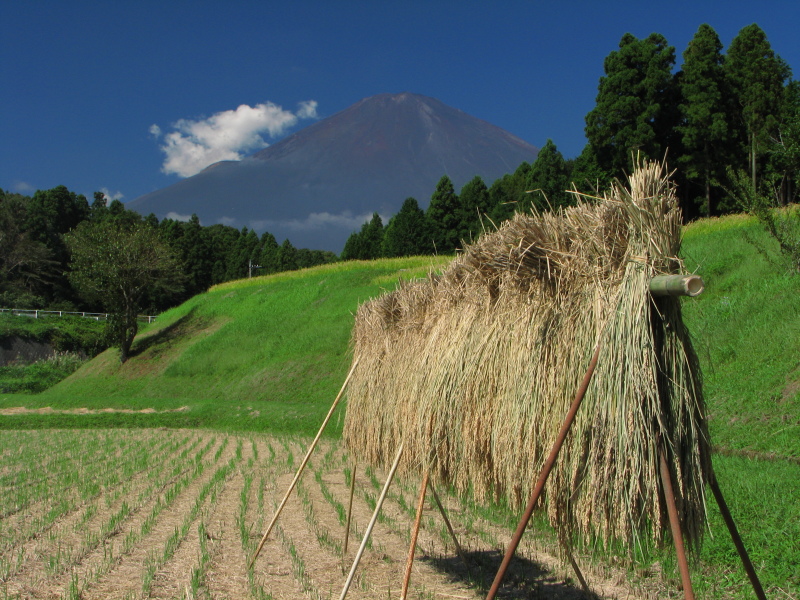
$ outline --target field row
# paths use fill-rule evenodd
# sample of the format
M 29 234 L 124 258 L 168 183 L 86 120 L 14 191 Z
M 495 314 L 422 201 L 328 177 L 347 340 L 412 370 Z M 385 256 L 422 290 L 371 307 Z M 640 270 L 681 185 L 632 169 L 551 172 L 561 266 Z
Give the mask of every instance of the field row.
M 316 452 L 254 566 L 250 571 L 246 566 L 305 452 L 307 441 L 255 435 L 240 436 L 200 431 L 135 430 L 12 432 L 4 434 L 0 454 L 0 598 L 116 598 L 338 598 L 382 488 L 384 474 L 357 468 L 349 548 L 344 553 L 344 532 L 352 466 L 337 444 L 329 442 Z M 439 511 L 428 496 L 411 583 L 411 598 L 482 598 L 495 573 L 512 528 L 489 521 L 479 508 L 460 504 L 439 490 L 469 566 L 463 565 Z M 417 482 L 393 484 L 347 598 L 399 598 L 418 492 Z M 528 598 L 540 593 L 555 598 L 590 598 L 571 584 L 556 560 L 535 550 L 529 540 L 518 556 L 502 598 Z M 629 591 L 603 573 L 591 582 L 608 597 L 627 595 Z

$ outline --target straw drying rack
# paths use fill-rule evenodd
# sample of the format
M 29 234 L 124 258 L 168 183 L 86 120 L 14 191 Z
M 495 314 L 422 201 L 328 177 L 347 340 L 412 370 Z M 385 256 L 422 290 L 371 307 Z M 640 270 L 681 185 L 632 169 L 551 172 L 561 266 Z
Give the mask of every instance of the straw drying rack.
M 467 563 L 431 480 L 463 492 L 468 481 L 479 496 L 502 494 L 520 508 L 530 481 L 536 481 L 486 600 L 495 598 L 533 511 L 543 498 L 552 524 L 567 538 L 619 540 L 631 546 L 646 529 L 658 540 L 668 525 L 675 550 L 686 600 L 694 599 L 684 541 L 697 546 L 706 520 L 704 490 L 708 486 L 715 498 L 757 597 L 764 600 L 764 592 L 719 488 L 712 468 L 699 368 L 680 314 L 679 297 L 700 295 L 704 284 L 699 277 L 686 274 L 679 259 L 681 217 L 672 185 L 662 164 L 641 162 L 629 178 L 630 189 L 616 183 L 602 199 L 578 195 L 578 206 L 546 215 L 519 215 L 468 247 L 441 276 L 410 284 L 361 306 L 356 317 L 353 366 L 248 565 L 251 569 L 344 393 L 349 389 L 344 441 L 356 460 L 389 469 L 387 479 L 341 594 L 344 600 L 396 472 L 422 476 L 401 598 L 406 598 L 424 502 L 429 486 L 461 558 Z M 568 547 L 567 556 L 582 587 L 589 588 Z M 624 442 L 609 442 L 607 431 L 622 428 Z M 344 548 L 346 553 L 351 511 L 348 507 Z M 489 362 L 488 373 L 471 366 Z M 578 412 L 586 397 L 590 409 Z M 356 474 L 351 477 L 350 508 Z M 496 371 L 512 373 L 505 381 Z M 567 460 L 558 456 L 566 444 Z

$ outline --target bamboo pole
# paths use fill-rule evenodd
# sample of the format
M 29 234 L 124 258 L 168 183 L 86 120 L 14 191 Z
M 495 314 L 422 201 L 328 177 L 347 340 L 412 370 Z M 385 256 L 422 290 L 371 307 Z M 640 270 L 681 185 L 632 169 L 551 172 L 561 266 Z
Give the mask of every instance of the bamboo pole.
M 358 463 L 354 462 L 351 474 L 350 490 L 346 522 L 346 526 L 343 549 L 343 556 L 347 554 L 351 520 L 355 484 L 355 479 L 357 464 Z
M 407 596 L 414 559 L 416 547 L 424 505 L 425 497 L 429 480 L 429 473 L 426 469 L 421 483 L 416 515 L 410 543 L 409 552 L 407 559 L 405 574 L 401 594 L 400 600 L 406 600 Z
M 543 467 L 528 504 L 509 545 L 500 567 L 485 600 L 494 600 L 513 556 L 525 530 L 555 462 L 568 432 L 573 422 L 578 409 L 588 388 L 598 360 L 600 347 L 600 340 L 598 340 L 585 375 L 575 397 L 552 449 Z
M 439 498 L 434 486 L 431 484 L 430 488 L 432 492 L 436 504 L 442 516 L 448 530 L 453 540 L 456 550 L 464 565 L 469 576 L 470 572 L 469 565 L 464 554 L 442 504 Z
M 680 524 L 670 472 L 666 459 L 662 441 L 659 445 L 660 471 L 664 493 L 667 505 L 668 512 L 672 535 L 677 557 L 681 577 L 685 600 L 694 600 L 694 596 L 686 554 L 683 542 Z
M 353 374 L 358 363 L 356 358 L 341 388 L 332 405 L 315 438 L 309 448 L 294 478 L 284 496 L 282 501 L 273 517 L 256 550 L 248 565 L 248 570 L 252 568 L 261 550 L 285 505 L 291 493 L 298 481 L 306 465 L 341 398 Z
M 592 593 L 571 551 L 568 547 L 565 547 L 566 552 L 570 563 L 577 578 L 583 589 L 587 594 Z
M 398 466 L 402 453 L 404 444 L 400 443 L 396 457 L 388 475 L 385 485 L 379 498 L 373 515 L 365 533 L 349 574 L 341 593 L 340 600 L 344 600 L 354 577 L 355 573 L 381 509 L 391 483 Z
M 696 275 L 665 275 L 653 277 L 649 283 L 649 289 L 652 296 L 684 296 L 695 297 L 702 293 L 704 289 L 704 283 L 701 277 Z
M 757 574 L 746 549 L 739 534 L 734 521 L 718 485 L 715 474 L 712 469 L 711 476 L 709 482 L 713 494 L 719 506 L 720 511 L 727 526 L 744 568 L 750 580 L 756 596 L 759 600 L 766 600 L 765 594 Z

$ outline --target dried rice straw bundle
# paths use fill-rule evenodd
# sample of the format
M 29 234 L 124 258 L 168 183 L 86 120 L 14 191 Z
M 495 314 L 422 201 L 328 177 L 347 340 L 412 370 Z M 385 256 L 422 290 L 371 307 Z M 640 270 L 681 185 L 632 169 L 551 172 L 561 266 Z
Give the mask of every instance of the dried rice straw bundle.
M 656 275 L 680 273 L 680 213 L 672 186 L 661 163 L 641 163 L 629 178 L 629 190 L 618 183 L 601 199 L 578 194 L 578 205 L 552 214 L 519 214 L 465 249 L 441 275 L 402 285 L 396 290 L 360 306 L 353 331 L 354 358 L 360 361 L 349 386 L 344 442 L 359 461 L 386 467 L 401 442 L 406 443 L 400 471 L 408 475 L 428 470 L 433 478 L 482 499 L 506 497 L 512 506 L 519 507 L 529 495 L 587 367 L 595 342 L 601 344 L 600 359 L 591 385 L 545 489 L 545 503 L 550 520 L 566 539 L 621 541 L 633 549 L 643 534 L 661 542 L 668 516 L 659 484 L 658 441 L 663 439 L 675 478 L 679 512 L 690 547 L 699 541 L 705 519 L 704 485 L 710 473 L 710 455 L 699 369 L 676 298 L 651 298 L 648 281 Z

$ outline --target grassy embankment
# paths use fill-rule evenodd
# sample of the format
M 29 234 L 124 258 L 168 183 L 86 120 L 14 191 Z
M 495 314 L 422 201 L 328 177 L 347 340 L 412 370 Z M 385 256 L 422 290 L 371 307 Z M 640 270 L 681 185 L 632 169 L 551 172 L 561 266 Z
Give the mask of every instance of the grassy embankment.
M 223 284 L 167 312 L 137 338 L 129 361 L 120 366 L 116 349 L 107 350 L 69 378 L 40 395 L 0 395 L 0 408 L 11 406 L 100 409 L 110 407 L 135 410 L 154 409 L 153 413 L 51 414 L 23 414 L 0 418 L 0 428 L 68 427 L 146 427 L 153 426 L 208 427 L 233 430 L 252 430 L 307 434 L 315 432 L 341 386 L 349 367 L 349 336 L 358 303 L 395 286 L 398 277 L 423 277 L 430 268 L 447 263 L 447 259 L 419 258 L 340 264 Z M 341 423 L 333 422 L 331 432 L 335 434 Z
M 699 221 L 685 228 L 683 251 L 687 268 L 703 276 L 707 288 L 700 297 L 683 303 L 685 323 L 691 329 L 703 371 L 710 432 L 715 449 L 714 465 L 720 485 L 769 597 L 796 598 L 800 592 L 800 407 L 800 275 L 792 275 L 789 266 L 782 260 L 776 244 L 753 219 L 741 215 Z M 706 538 L 694 580 L 699 592 L 707 597 L 754 597 L 714 501 L 708 496 L 710 534 Z
M 115 351 L 108 351 L 44 394 L 0 396 L 0 407 L 114 408 L 169 410 L 188 407 L 184 412 L 158 412 L 150 414 L 38 415 L 0 417 L 2 428 L 133 426 L 192 426 L 308 434 L 315 431 L 344 380 L 349 364 L 347 343 L 357 303 L 393 286 L 398 276 L 422 276 L 432 264 L 431 258 L 341 264 L 222 285 L 166 313 L 137 340 L 131 360 L 119 366 Z M 752 219 L 736 216 L 701 221 L 686 228 L 684 252 L 688 269 L 704 276 L 707 291 L 698 298 L 683 300 L 685 321 L 693 334 L 703 370 L 711 436 L 717 452 L 714 462 L 721 486 L 767 588 L 797 597 L 800 587 L 800 434 L 800 277 L 790 275 L 773 242 Z M 700 597 L 749 597 L 748 585 L 713 500 L 709 496 L 710 532 L 693 572 Z M 674 572 L 669 553 L 662 557 L 664 572 Z M 335 435 L 342 425 L 335 420 L 330 432 Z

